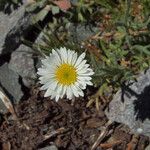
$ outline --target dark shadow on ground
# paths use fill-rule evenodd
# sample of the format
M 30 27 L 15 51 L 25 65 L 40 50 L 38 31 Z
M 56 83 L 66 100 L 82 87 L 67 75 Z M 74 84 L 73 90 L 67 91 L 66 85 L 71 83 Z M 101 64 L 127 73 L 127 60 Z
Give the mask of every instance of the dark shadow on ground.
M 148 118 L 149 120 L 150 118 L 150 86 L 147 86 L 140 95 L 139 94 L 136 101 L 134 101 L 134 105 L 135 113 L 137 114 L 136 119 L 141 119 L 139 120 L 143 121 Z

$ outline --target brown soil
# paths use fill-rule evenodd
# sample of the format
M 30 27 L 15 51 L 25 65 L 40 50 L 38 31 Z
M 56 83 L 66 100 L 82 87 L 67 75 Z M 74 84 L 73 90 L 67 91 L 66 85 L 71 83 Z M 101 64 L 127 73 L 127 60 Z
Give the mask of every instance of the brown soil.
M 106 131 L 106 132 L 96 145 L 95 149 L 100 150 L 144 150 L 149 142 L 147 137 L 135 135 L 131 134 L 129 129 L 121 124 L 113 123 L 107 128 L 106 128 L 108 121 L 103 111 L 103 107 L 97 112 L 95 106 L 92 106 L 89 108 L 86 107 L 87 101 L 87 96 L 81 99 L 76 99 L 73 105 L 71 102 L 65 99 L 61 100 L 56 103 L 55 101 L 48 98 L 43 98 L 43 93 L 39 92 L 38 88 L 33 88 L 31 91 L 31 97 L 27 100 L 20 103 L 19 105 L 15 106 L 16 111 L 20 121 L 14 121 L 10 115 L 6 115 L 0 127 L 0 149 L 5 150 L 36 150 L 40 148 L 44 147 L 48 145 L 55 144 L 59 150 L 91 150 L 92 145 L 95 143 L 100 134 Z

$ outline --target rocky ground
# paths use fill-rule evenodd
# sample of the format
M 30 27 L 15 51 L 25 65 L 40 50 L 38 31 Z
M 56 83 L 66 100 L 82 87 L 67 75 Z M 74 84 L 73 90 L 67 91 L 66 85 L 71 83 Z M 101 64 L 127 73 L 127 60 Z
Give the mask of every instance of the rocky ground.
M 5 150 L 28 150 L 32 149 L 47 150 L 67 150 L 78 150 L 76 149 L 87 150 L 89 149 L 94 150 L 112 150 L 150 150 L 149 144 L 150 130 L 150 110 L 149 101 L 150 71 L 148 70 L 137 77 L 137 82 L 128 87 L 130 88 L 125 87 L 117 92 L 113 99 L 110 103 L 102 103 L 99 110 L 96 110 L 95 106 L 86 107 L 88 97 L 94 94 L 96 90 L 89 87 L 85 92 L 85 97 L 76 99 L 74 103 L 65 99 L 60 100 L 58 103 L 48 98 L 43 98 L 43 93 L 39 91 L 39 85 L 37 85 L 37 78 L 36 71 L 39 64 L 40 60 L 35 51 L 25 44 L 22 39 L 35 43 L 41 41 L 41 31 L 36 28 L 31 19 L 33 14 L 25 12 L 25 3 L 8 14 L 0 11 L 0 90 L 4 92 L 11 100 L 14 105 L 18 118 L 14 120 L 0 99 L 0 149 Z M 72 40 L 82 41 L 95 33 L 96 28 L 85 25 L 75 25 L 70 26 L 70 33 Z M 48 16 L 39 24 L 44 28 L 47 23 Z

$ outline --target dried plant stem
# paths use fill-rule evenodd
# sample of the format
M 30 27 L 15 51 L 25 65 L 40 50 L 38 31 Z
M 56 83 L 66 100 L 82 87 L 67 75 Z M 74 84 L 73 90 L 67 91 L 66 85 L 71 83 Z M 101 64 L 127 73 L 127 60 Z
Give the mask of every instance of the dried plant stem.
M 57 135 L 62 134 L 65 132 L 69 131 L 71 129 L 66 129 L 63 127 L 62 127 L 58 129 L 51 132 L 51 133 L 44 136 L 44 141 L 52 137 Z
M 106 143 L 100 144 L 100 147 L 106 149 L 112 148 L 117 145 L 121 144 L 123 142 L 120 140 L 118 140 L 110 143 Z
M 135 150 L 138 143 L 139 137 L 139 135 L 135 135 L 137 134 L 133 135 L 133 136 L 130 143 L 128 143 L 126 150 Z
M 3 102 L 6 107 L 13 116 L 14 120 L 18 120 L 18 118 L 15 111 L 13 106 L 9 98 L 0 90 L 0 98 Z
M 108 133 L 110 131 L 108 129 L 109 127 L 113 122 L 109 120 L 106 125 L 104 129 L 99 136 L 93 145 L 91 149 L 91 150 L 95 150 L 100 143 L 105 137 Z

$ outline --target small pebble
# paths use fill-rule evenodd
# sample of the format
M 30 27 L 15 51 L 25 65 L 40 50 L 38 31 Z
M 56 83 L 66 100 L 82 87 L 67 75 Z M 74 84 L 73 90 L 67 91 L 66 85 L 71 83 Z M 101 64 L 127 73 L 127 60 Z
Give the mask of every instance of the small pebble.
M 137 131 L 140 135 L 143 131 L 143 129 L 142 128 L 138 128 Z

